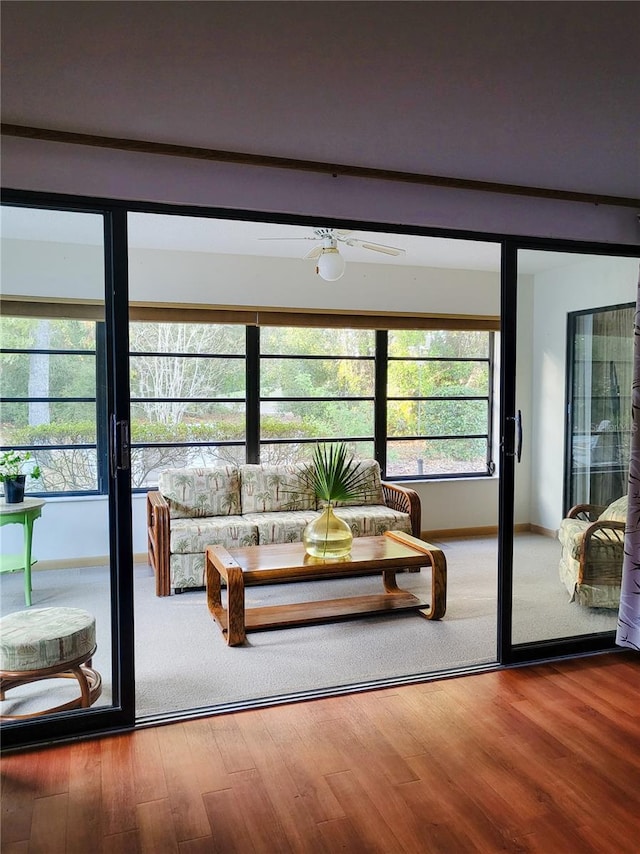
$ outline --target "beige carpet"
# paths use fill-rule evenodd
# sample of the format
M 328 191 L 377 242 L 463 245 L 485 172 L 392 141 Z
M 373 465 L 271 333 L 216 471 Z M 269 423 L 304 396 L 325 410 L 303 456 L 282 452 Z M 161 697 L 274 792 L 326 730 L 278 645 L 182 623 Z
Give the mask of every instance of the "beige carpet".
M 317 626 L 251 633 L 245 647 L 228 648 L 208 614 L 203 590 L 157 599 L 152 574 L 148 566 L 135 566 L 136 698 L 138 717 L 143 718 L 206 707 L 222 707 L 362 684 L 375 684 L 403 677 L 412 678 L 491 664 L 496 659 L 497 546 L 494 538 L 442 542 L 448 565 L 448 608 L 443 621 L 431 622 L 416 614 L 376 617 Z M 557 576 L 559 546 L 553 539 L 528 534 L 517 536 L 514 551 L 514 639 L 516 643 L 614 630 L 617 613 L 583 608 L 571 603 Z M 105 568 L 35 571 L 33 607 L 64 605 L 86 608 L 97 618 L 98 650 L 93 663 L 103 675 L 104 689 L 99 705 L 112 703 L 111 684 L 108 577 Z M 248 607 L 317 598 L 333 598 L 381 591 L 380 577 L 252 587 L 247 592 Z M 2 709 L 24 712 L 50 699 L 52 682 L 12 690 Z M 2 576 L 0 583 L 2 614 L 23 609 L 22 574 Z M 417 592 L 430 590 L 429 572 L 399 575 L 400 585 Z M 70 691 L 69 683 L 58 683 L 55 691 Z

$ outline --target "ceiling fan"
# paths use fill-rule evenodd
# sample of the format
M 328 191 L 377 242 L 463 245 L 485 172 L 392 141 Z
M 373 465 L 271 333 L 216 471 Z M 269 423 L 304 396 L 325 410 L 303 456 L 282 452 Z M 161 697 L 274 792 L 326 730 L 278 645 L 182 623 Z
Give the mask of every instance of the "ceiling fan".
M 315 228 L 312 237 L 272 238 L 260 238 L 268 240 L 312 240 L 320 243 L 303 256 L 304 259 L 317 259 L 316 272 L 324 279 L 328 281 L 335 281 L 343 276 L 345 269 L 345 261 L 338 249 L 338 242 L 350 246 L 356 246 L 394 256 L 404 255 L 406 250 L 395 247 L 359 239 L 351 236 L 353 232 L 349 230 L 339 230 L 328 228 Z

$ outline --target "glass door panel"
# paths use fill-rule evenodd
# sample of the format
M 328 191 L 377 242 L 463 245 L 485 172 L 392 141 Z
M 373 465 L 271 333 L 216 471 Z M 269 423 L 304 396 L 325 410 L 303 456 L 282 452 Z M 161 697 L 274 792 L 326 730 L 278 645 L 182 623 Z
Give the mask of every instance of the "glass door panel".
M 568 313 L 568 410 L 569 422 L 567 434 L 567 481 L 565 510 L 582 503 L 606 506 L 626 492 L 626 477 L 628 472 L 631 430 L 631 395 L 633 376 L 633 351 L 630 345 L 636 304 L 629 304 Z
M 95 643 L 91 666 L 101 680 L 101 691 L 95 683 L 89 714 L 119 704 L 118 692 L 114 687 L 114 653 L 117 639 L 113 635 L 109 471 L 105 285 L 104 217 L 100 214 L 6 206 L 2 207 L 2 302 L 0 364 L 0 452 L 14 450 L 26 457 L 26 507 L 38 507 L 33 519 L 31 585 L 25 577 L 25 559 L 11 563 L 13 555 L 22 555 L 27 529 L 21 519 L 2 526 L 2 568 L 0 606 L 3 619 L 13 614 L 26 638 L 38 629 L 54 645 L 64 635 L 68 648 L 82 655 Z M 7 690 L 1 715 L 23 716 L 22 724 L 42 719 L 38 713 L 71 702 L 81 693 L 75 678 L 32 680 Z M 33 671 L 68 660 L 56 653 L 50 661 L 44 653 L 44 640 L 28 669 Z M 88 621 L 84 638 L 69 629 L 75 619 Z M 54 713 L 54 718 L 80 714 L 68 709 Z M 3 497 L 3 516 L 11 512 Z
M 629 418 L 627 400 L 631 391 L 630 363 L 633 345 L 633 312 L 620 307 L 634 299 L 638 267 L 637 259 L 526 250 L 518 252 L 518 298 L 516 407 L 520 411 L 523 436 L 521 458 L 515 469 L 512 617 L 512 641 L 515 646 L 613 631 L 616 624 L 622 556 L 621 525 L 605 527 L 593 542 L 594 529 L 588 528 L 604 511 L 613 521 L 621 518 L 619 506 L 608 511 L 604 508 L 627 493 Z M 584 557 L 584 536 L 590 536 L 589 558 Z M 591 505 L 582 513 L 569 509 L 581 503 Z

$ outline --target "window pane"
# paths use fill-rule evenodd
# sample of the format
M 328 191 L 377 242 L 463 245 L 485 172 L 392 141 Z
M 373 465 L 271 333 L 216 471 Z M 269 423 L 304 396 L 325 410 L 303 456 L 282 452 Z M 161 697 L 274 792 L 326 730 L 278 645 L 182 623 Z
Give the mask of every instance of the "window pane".
M 290 359 L 264 358 L 262 362 L 261 381 L 261 393 L 263 397 L 300 397 L 327 396 L 340 397 L 373 396 L 375 384 L 374 375 L 375 368 L 373 360 L 366 361 L 338 359 L 306 359 L 302 358 Z
M 131 457 L 132 467 L 132 487 L 137 488 L 152 488 L 157 487 L 159 473 L 168 468 L 219 466 L 229 464 L 239 465 L 244 463 L 246 457 L 245 444 L 230 446 L 214 446 L 194 447 L 175 445 L 167 447 L 150 446 L 132 449 Z
M 487 473 L 487 442 L 483 439 L 436 439 L 434 440 L 424 440 L 390 441 L 387 446 L 387 477 L 402 476 L 439 475 L 473 473 Z
M 225 398 L 234 397 L 242 400 L 245 395 L 245 359 L 205 358 L 192 357 L 182 358 L 177 354 L 170 356 L 132 356 L 130 362 L 132 398 Z
M 290 463 L 311 460 L 316 443 L 303 444 L 294 442 L 287 442 L 282 444 L 265 444 L 260 447 L 260 461 L 264 464 L 277 464 Z M 374 451 L 373 442 L 348 442 L 349 453 L 361 459 L 370 459 L 374 457 Z
M 96 403 L 44 402 L 40 404 L 18 403 L 0 404 L 0 444 L 15 446 L 96 444 Z M 33 417 L 37 406 L 38 418 Z
M 92 351 L 96 348 L 95 327 L 95 322 L 70 319 L 50 319 L 3 316 L 0 320 L 0 328 L 2 332 L 2 347 L 9 349 L 39 349 Z
M 145 352 L 160 353 L 168 353 L 223 354 L 228 355 L 245 354 L 245 327 L 239 325 L 179 323 L 131 322 L 130 327 L 130 352 L 135 353 Z
M 399 396 L 415 397 L 420 396 L 489 396 L 489 366 L 487 362 L 469 361 L 419 361 L 390 361 L 388 365 L 388 393 L 390 397 Z
M 0 353 L 0 383 L 3 397 L 63 397 L 67 398 L 82 397 L 95 397 L 95 354 L 58 354 L 48 352 L 44 353 Z
M 488 358 L 490 333 L 481 331 L 408 330 L 390 330 L 388 348 L 389 356 L 414 358 L 439 357 Z
M 168 467 L 205 466 L 245 462 L 246 408 L 246 327 L 239 325 L 176 323 L 149 323 L 135 322 L 130 324 L 130 356 L 132 442 L 148 446 L 132 448 L 132 482 L 135 489 L 157 485 L 158 472 Z M 238 441 L 240 445 L 216 447 L 213 443 Z M 234 397 L 238 403 L 204 402 Z M 205 444 L 197 447 L 182 444 L 192 442 Z M 173 447 L 157 447 L 170 443 Z
M 356 402 L 331 400 L 318 402 L 261 403 L 261 439 L 278 438 L 333 438 L 355 436 L 373 436 L 374 426 L 374 409 L 373 402 Z
M 30 489 L 34 491 L 56 492 L 97 491 L 98 484 L 97 454 L 95 448 L 74 449 L 70 448 L 44 450 L 40 449 L 33 452 L 33 456 L 41 470 L 41 476 Z
M 261 354 L 266 355 L 288 355 L 373 356 L 375 352 L 375 333 L 371 330 L 358 330 L 333 328 L 325 329 L 321 328 L 285 327 L 260 327 Z
M 245 433 L 245 402 L 238 404 L 213 403 L 207 404 L 198 402 L 186 403 L 177 403 L 170 401 L 156 401 L 152 403 L 131 403 L 131 422 L 132 441 L 136 443 L 171 442 L 209 442 L 231 440 L 243 440 Z
M 41 478 L 27 480 L 27 493 L 93 490 L 98 489 L 97 456 L 95 448 L 73 448 L 74 445 L 95 445 L 97 440 L 96 421 L 96 322 L 71 319 L 48 319 L 3 316 L 0 320 L 1 341 L 3 349 L 21 351 L 0 353 L 0 382 L 3 399 L 0 403 L 0 445 L 32 450 L 33 465 L 40 465 Z M 40 450 L 37 446 L 62 446 L 56 450 Z M 89 398 L 89 402 L 74 402 L 70 398 Z M 5 398 L 18 398 L 20 402 L 8 402 Z M 72 352 L 58 353 L 56 349 Z
M 423 400 L 392 401 L 388 402 L 388 433 L 389 437 L 412 436 L 451 436 L 475 434 L 487 435 L 488 403 L 483 401 L 462 400 Z

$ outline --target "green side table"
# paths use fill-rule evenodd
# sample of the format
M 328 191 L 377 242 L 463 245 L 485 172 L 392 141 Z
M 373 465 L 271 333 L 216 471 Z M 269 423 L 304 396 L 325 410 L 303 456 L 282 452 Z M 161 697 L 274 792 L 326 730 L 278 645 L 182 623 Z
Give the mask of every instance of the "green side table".
M 31 606 L 31 594 L 32 590 L 31 577 L 31 567 L 36 561 L 31 557 L 33 526 L 34 520 L 41 516 L 41 509 L 45 502 L 41 499 L 25 499 L 22 503 L 7 504 L 4 500 L 0 501 L 0 527 L 11 523 L 22 524 L 24 531 L 24 546 L 22 554 L 14 555 L 0 555 L 0 573 L 24 571 L 24 582 L 25 602 L 27 606 Z

